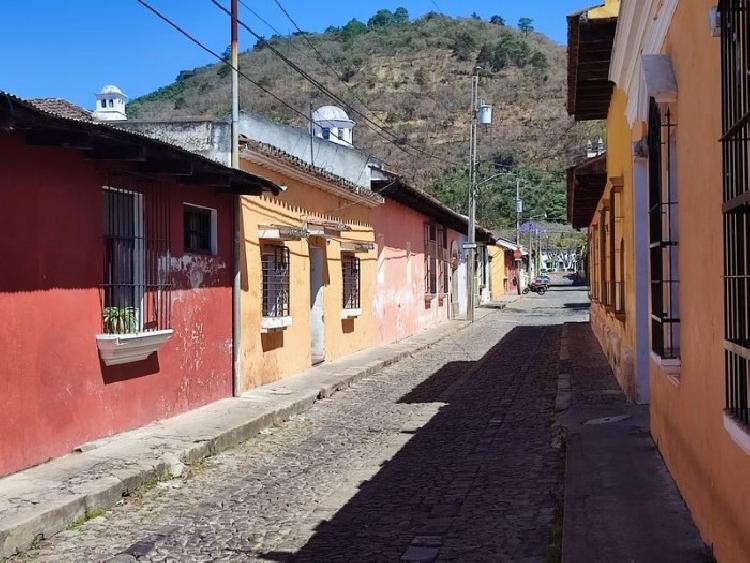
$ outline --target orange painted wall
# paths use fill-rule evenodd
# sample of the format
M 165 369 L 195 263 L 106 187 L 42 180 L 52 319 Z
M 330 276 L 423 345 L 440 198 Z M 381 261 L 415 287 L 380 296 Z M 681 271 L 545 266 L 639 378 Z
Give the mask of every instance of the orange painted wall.
M 285 330 L 262 334 L 261 327 L 262 278 L 258 232 L 261 226 L 280 225 L 303 226 L 305 217 L 326 218 L 347 224 L 351 230 L 342 233 L 342 238 L 353 241 L 374 242 L 373 230 L 370 224 L 370 209 L 359 203 L 354 203 L 271 169 L 242 158 L 242 168 L 259 174 L 289 188 L 277 197 L 243 198 L 242 206 L 244 243 L 243 248 L 242 348 L 240 392 L 302 371 L 311 366 L 309 244 L 324 247 L 326 262 L 324 297 L 325 337 L 325 361 L 331 361 L 372 345 L 372 318 L 373 282 L 377 255 L 374 250 L 357 255 L 361 261 L 361 293 L 362 315 L 353 319 L 341 320 L 342 301 L 341 245 L 339 241 L 313 237 L 309 240 L 291 241 L 284 243 L 290 250 L 290 310 L 293 324 Z
M 721 148 L 720 38 L 710 37 L 706 16 L 716 0 L 679 1 L 664 48 L 671 55 L 678 86 L 677 117 L 677 155 L 680 240 L 681 371 L 678 382 L 671 380 L 651 362 L 651 410 L 652 432 L 705 540 L 712 545 L 718 561 L 743 562 L 750 560 L 750 458 L 730 438 L 723 425 L 724 394 L 723 317 L 722 159 Z

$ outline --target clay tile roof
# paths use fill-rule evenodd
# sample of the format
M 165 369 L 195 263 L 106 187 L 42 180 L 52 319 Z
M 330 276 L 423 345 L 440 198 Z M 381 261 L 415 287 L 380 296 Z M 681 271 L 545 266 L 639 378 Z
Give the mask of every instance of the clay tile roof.
M 370 189 L 356 184 L 348 180 L 319 167 L 313 166 L 303 160 L 280 149 L 272 145 L 249 139 L 241 135 L 240 142 L 245 148 L 286 163 L 326 181 L 333 183 L 375 204 L 379 204 L 383 203 L 383 197 Z
M 58 98 L 34 98 L 27 101 L 40 110 L 58 115 L 66 118 L 84 121 L 94 121 L 91 112 L 64 99 Z

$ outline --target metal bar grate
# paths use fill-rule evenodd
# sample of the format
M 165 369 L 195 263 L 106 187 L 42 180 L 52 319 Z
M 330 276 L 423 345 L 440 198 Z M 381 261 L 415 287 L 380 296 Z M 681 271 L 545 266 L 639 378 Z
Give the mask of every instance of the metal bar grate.
M 678 277 L 677 204 L 675 187 L 673 181 L 673 157 L 674 131 L 676 127 L 669 109 L 663 114 L 653 97 L 650 102 L 648 138 L 649 158 L 649 211 L 652 350 L 662 358 L 671 359 L 679 357 L 679 330 Z
M 750 13 L 746 0 L 724 0 L 720 3 L 721 17 L 722 91 L 722 129 L 724 237 L 724 301 L 725 323 L 725 396 L 727 412 L 739 421 L 747 425 L 750 421 L 748 389 L 748 359 L 750 355 L 750 314 L 748 310 L 750 291 L 750 246 L 747 242 L 750 231 L 750 157 L 747 152 L 750 148 L 750 65 L 749 56 Z
M 360 279 L 360 259 L 352 255 L 344 254 L 342 258 L 343 301 L 342 306 L 345 309 L 361 309 Z
M 290 315 L 290 253 L 288 247 L 279 245 L 265 245 L 261 247 L 262 271 L 262 313 L 264 317 L 285 317 Z
M 123 334 L 168 329 L 171 324 L 171 301 L 170 210 L 168 190 L 165 186 L 133 177 L 120 181 L 110 181 L 102 191 L 103 209 L 103 282 L 101 286 L 102 316 L 102 328 L 105 333 Z

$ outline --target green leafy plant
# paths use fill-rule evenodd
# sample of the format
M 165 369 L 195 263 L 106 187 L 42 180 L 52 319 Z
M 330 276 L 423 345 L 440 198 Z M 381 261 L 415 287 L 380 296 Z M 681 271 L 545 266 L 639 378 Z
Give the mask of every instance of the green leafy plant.
M 104 308 L 103 315 L 104 329 L 107 334 L 121 334 L 134 332 L 136 327 L 136 317 L 134 307 L 118 307 L 113 306 Z

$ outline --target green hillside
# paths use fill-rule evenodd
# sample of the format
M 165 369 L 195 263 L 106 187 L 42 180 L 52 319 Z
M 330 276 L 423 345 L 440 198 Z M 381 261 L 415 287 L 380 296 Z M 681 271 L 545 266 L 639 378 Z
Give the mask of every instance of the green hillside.
M 306 115 L 312 105 L 342 104 L 327 97 L 283 62 L 278 52 L 302 68 L 343 101 L 356 124 L 355 146 L 385 160 L 391 168 L 461 211 L 465 211 L 471 76 L 476 63 L 484 68 L 479 94 L 495 107 L 494 125 L 480 134 L 481 180 L 500 170 L 519 173 L 527 212 L 546 212 L 549 219 L 564 222 L 563 168 L 588 137 L 599 134 L 573 125 L 565 110 L 565 49 L 523 25 L 523 30 L 502 24 L 498 17 L 492 23 L 475 18 L 455 19 L 432 13 L 412 22 L 401 8 L 394 13 L 382 9 L 368 23 L 353 21 L 341 28 L 330 27 L 325 33 L 268 37 L 240 55 L 241 72 Z M 161 119 L 189 115 L 226 116 L 230 107 L 230 74 L 227 65 L 216 64 L 180 72 L 175 82 L 130 103 L 128 110 L 132 117 Z M 504 176 L 483 184 L 478 207 L 479 220 L 489 227 L 507 225 L 514 221 L 515 176 Z M 241 78 L 241 107 L 283 123 L 306 127 L 304 118 Z M 374 125 L 368 124 L 361 114 L 365 114 Z

